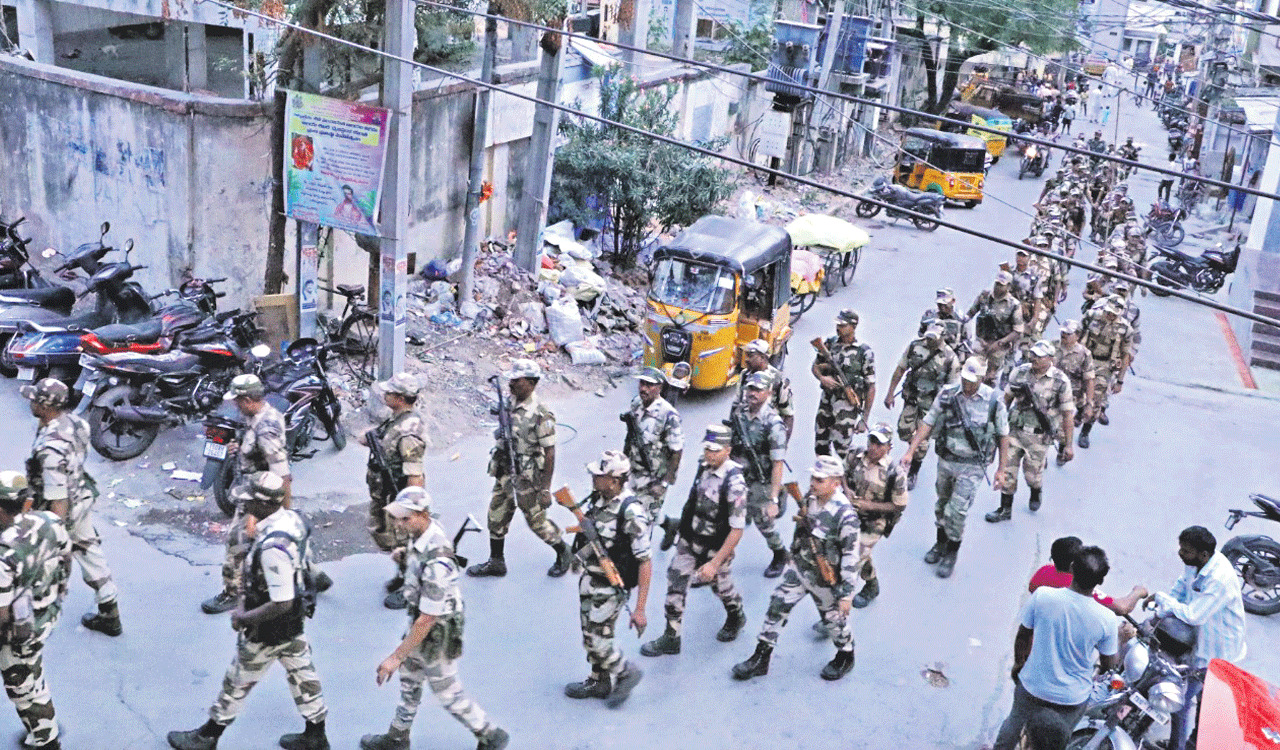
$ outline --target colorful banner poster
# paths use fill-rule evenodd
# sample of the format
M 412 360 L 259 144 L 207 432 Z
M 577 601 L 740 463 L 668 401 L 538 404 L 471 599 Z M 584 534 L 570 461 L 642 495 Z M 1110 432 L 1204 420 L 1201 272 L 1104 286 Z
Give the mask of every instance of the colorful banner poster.
M 389 111 L 382 108 L 290 91 L 287 95 L 285 122 L 285 213 L 294 219 L 367 235 L 377 235 L 379 199 L 385 162 Z

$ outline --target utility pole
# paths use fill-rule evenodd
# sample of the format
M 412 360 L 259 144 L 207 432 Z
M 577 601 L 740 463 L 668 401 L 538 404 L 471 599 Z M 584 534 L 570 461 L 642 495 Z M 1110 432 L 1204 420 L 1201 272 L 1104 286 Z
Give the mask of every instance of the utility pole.
M 385 379 L 405 369 L 405 325 L 407 281 L 407 234 L 410 179 L 410 138 L 412 115 L 412 66 L 405 62 L 385 60 L 381 106 L 391 111 L 386 158 L 387 163 L 381 200 L 380 293 L 378 300 L 379 332 L 379 377 Z M 406 60 L 412 60 L 416 38 L 413 16 L 414 3 L 410 0 L 387 0 L 383 49 Z
M 481 217 L 480 204 L 483 181 L 487 140 L 487 130 L 491 89 L 485 86 L 477 88 L 470 159 L 469 183 L 466 205 L 466 220 L 462 252 L 462 262 L 460 290 L 457 300 L 460 309 L 463 302 L 474 298 L 474 281 L 479 229 Z M 481 76 L 481 82 L 492 85 L 497 47 L 497 29 L 496 10 L 491 2 L 485 24 L 485 43 Z
M 534 124 L 529 153 L 531 166 L 525 181 L 520 203 L 520 211 L 514 259 L 517 266 L 535 273 L 543 226 L 546 220 L 554 154 L 554 140 L 557 129 L 559 110 L 538 103 L 535 107 Z M 540 44 L 542 58 L 536 96 L 541 101 L 557 103 L 564 37 L 546 31 Z
M 675 0 L 673 40 L 673 54 L 690 59 L 694 57 L 696 15 L 695 10 L 695 0 Z

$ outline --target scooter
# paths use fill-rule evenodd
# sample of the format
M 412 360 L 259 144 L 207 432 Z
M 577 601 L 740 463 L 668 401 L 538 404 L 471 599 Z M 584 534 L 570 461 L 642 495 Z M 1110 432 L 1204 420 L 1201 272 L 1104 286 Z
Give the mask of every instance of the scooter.
M 1198 292 L 1211 294 L 1220 290 L 1227 276 L 1236 270 L 1240 253 L 1239 243 L 1230 251 L 1223 252 L 1221 243 L 1197 256 L 1192 256 L 1170 247 L 1164 247 L 1157 244 L 1151 247 L 1151 258 L 1147 267 L 1153 278 L 1160 286 L 1178 289 L 1189 287 Z M 1152 288 L 1153 293 L 1159 296 L 1168 296 L 1168 292 Z
M 1266 535 L 1240 535 L 1232 538 L 1223 545 L 1221 552 L 1230 561 L 1242 580 L 1244 609 L 1252 614 L 1269 615 L 1280 612 L 1280 543 Z M 1250 494 L 1250 498 L 1261 511 L 1230 510 L 1225 526 L 1230 530 L 1245 517 L 1254 517 L 1280 523 L 1280 501 L 1261 494 Z
M 909 218 L 917 228 L 928 231 L 935 231 L 939 225 L 936 220 L 920 216 L 910 215 L 905 211 L 941 218 L 945 197 L 939 193 L 917 191 L 890 184 L 884 176 L 878 176 L 866 193 L 869 197 L 891 205 L 885 212 L 892 219 Z M 875 216 L 882 210 L 882 206 L 868 201 L 860 201 L 855 208 L 855 213 L 862 218 L 870 218 Z
M 25 217 L 21 217 L 11 223 L 0 220 L 0 290 L 38 288 L 50 286 L 49 282 L 31 265 L 27 249 L 31 239 L 21 237 L 18 233 L 18 227 L 25 222 Z

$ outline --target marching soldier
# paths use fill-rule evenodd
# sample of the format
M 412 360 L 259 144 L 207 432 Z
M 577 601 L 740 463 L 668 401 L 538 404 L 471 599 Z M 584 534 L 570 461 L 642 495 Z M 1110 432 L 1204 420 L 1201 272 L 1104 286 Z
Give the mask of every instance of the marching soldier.
M 1040 337 L 1049 316 L 1049 306 L 1046 297 L 1046 276 L 1038 266 L 1031 263 L 1030 251 L 1019 248 L 1016 252 L 1015 266 L 1010 272 L 1013 277 L 1009 292 L 1021 303 L 1024 328 L 1021 344 L 1024 352 Z M 1040 235 L 1030 240 L 1037 248 L 1048 251 L 1051 242 L 1047 236 Z
M 743 376 L 739 381 L 735 402 L 740 404 L 744 401 L 746 392 L 745 382 L 748 375 L 753 372 L 764 373 L 770 377 L 772 384 L 770 404 L 781 418 L 785 428 L 788 444 L 793 431 L 795 411 L 790 380 L 780 369 L 771 364 L 769 357 L 770 349 L 769 341 L 762 339 L 754 339 L 743 348 L 745 368 Z
M 284 416 L 265 400 L 265 387 L 256 374 L 242 374 L 233 379 L 223 400 L 232 401 L 247 423 L 235 458 L 237 469 L 235 484 L 227 491 L 237 506 L 235 515 L 228 529 L 224 562 L 222 568 L 223 591 L 201 603 L 201 610 L 211 615 L 235 609 L 243 587 L 242 575 L 244 560 L 250 546 L 250 541 L 245 530 L 244 502 L 249 490 L 249 477 L 261 471 L 270 471 L 284 480 L 286 507 L 291 503 L 291 478 Z
M 630 466 L 625 456 L 617 451 L 604 451 L 599 461 L 586 465 L 593 482 L 593 492 L 584 503 L 584 513 L 594 524 L 603 551 L 613 563 L 622 579 L 623 587 L 617 587 L 610 582 L 598 555 L 587 542 L 585 532 L 579 532 L 574 546 L 584 570 L 579 582 L 580 618 L 584 645 L 593 671 L 585 681 L 565 685 L 565 695 L 574 699 L 603 698 L 611 709 L 623 704 L 642 677 L 642 671 L 626 659 L 615 644 L 615 625 L 621 610 L 628 604 L 631 588 L 638 588 L 637 601 L 629 623 L 642 635 L 647 623 L 645 612 L 651 577 L 651 562 L 648 524 L 641 503 L 626 486 Z
M 1080 323 L 1073 319 L 1064 320 L 1059 330 L 1060 338 L 1055 348 L 1054 365 L 1066 374 L 1070 383 L 1075 401 L 1074 426 L 1080 427 L 1089 417 L 1093 409 L 1095 382 L 1095 372 L 1093 359 L 1091 353 L 1079 340 Z M 1057 461 L 1059 466 L 1066 464 L 1061 449 Z
M 782 489 L 783 466 L 786 450 L 785 428 L 777 414 L 769 404 L 771 384 L 767 376 L 761 373 L 753 373 L 747 377 L 744 408 L 733 407 L 729 422 L 732 432 L 731 457 L 744 468 L 748 488 L 747 519 L 759 529 L 773 555 L 772 561 L 763 573 L 765 577 L 772 578 L 781 575 L 786 559 L 786 549 L 776 528 L 776 518 L 779 512 L 778 498 Z
M 412 375 L 402 372 L 377 386 L 385 404 L 391 411 L 391 416 L 361 437 L 361 442 L 370 448 L 367 465 L 366 482 L 371 496 L 367 526 L 374 543 L 383 551 L 392 553 L 397 565 L 396 574 L 384 585 L 388 595 L 384 598 L 384 606 L 390 609 L 403 609 L 408 605 L 401 589 L 404 583 L 404 548 L 408 541 L 403 532 L 390 522 L 384 509 L 405 486 L 424 487 L 425 428 L 415 406 L 421 387 Z
M 511 445 L 507 445 L 500 431 L 489 464 L 489 475 L 495 478 L 488 513 L 491 555 L 489 561 L 469 567 L 466 574 L 477 577 L 500 577 L 506 575 L 505 538 L 517 507 L 522 511 L 530 529 L 556 552 L 556 559 L 546 575 L 561 578 L 569 569 L 573 556 L 561 537 L 561 531 L 546 515 L 551 503 L 550 487 L 555 468 L 556 454 L 555 416 L 538 398 L 535 391 L 542 374 L 540 366 L 532 360 L 519 359 L 512 362 L 512 370 L 503 374 L 515 403 L 510 409 Z M 513 477 L 510 467 L 513 463 L 516 472 Z
M 1094 411 L 1083 424 L 1077 443 L 1082 448 L 1089 448 L 1089 435 L 1095 420 L 1105 426 L 1110 423 L 1106 413 L 1110 395 L 1121 391 L 1125 374 L 1132 360 L 1131 346 L 1132 330 L 1127 321 L 1122 317 L 1124 310 L 1116 300 L 1108 299 L 1103 303 L 1100 315 L 1093 315 L 1088 318 L 1082 342 L 1093 358 L 1095 377 Z
M 909 442 L 914 435 L 920 418 L 933 402 L 940 388 L 956 380 L 960 367 L 956 353 L 945 341 L 943 327 L 935 322 L 926 329 L 923 335 L 910 343 L 895 369 L 884 402 L 886 408 L 893 409 L 897 384 L 902 381 L 903 408 L 897 426 L 900 439 Z M 918 473 L 928 449 L 928 444 L 924 442 L 911 460 L 906 480 L 906 490 L 914 489 Z
M 82 418 L 67 411 L 70 390 L 63 382 L 52 378 L 45 378 L 34 384 L 21 386 L 20 394 L 30 401 L 30 411 L 39 423 L 27 464 L 27 477 L 35 509 L 49 511 L 62 518 L 72 542 L 72 556 L 79 562 L 84 580 L 95 592 L 97 612 L 83 615 L 80 623 L 88 629 L 116 637 L 122 633 L 117 600 L 118 594 L 91 515 L 98 495 L 97 486 L 84 468 L 90 442 L 88 425 Z
M 643 645 L 640 653 L 650 657 L 680 653 L 682 622 L 688 590 L 692 577 L 710 583 L 727 611 L 726 622 L 715 637 L 725 643 L 735 640 L 746 623 L 742 598 L 735 588 L 731 573 L 734 550 L 742 536 L 746 521 L 747 489 L 741 465 L 729 459 L 732 434 L 724 425 L 711 424 L 707 429 L 703 444 L 703 457 L 680 519 L 679 541 L 668 569 L 668 587 L 665 606 L 666 628 L 662 636 Z
M 223 680 L 221 692 L 211 708 L 209 721 L 194 730 L 169 732 L 166 739 L 175 750 L 216 750 L 218 739 L 239 714 L 250 691 L 277 660 L 285 670 L 296 707 L 306 722 L 304 731 L 280 736 L 279 745 L 286 750 L 329 750 L 325 727 L 327 713 L 320 682 L 312 661 L 311 648 L 304 632 L 304 622 L 309 613 L 304 597 L 303 573 L 306 565 L 309 530 L 301 515 L 282 506 L 286 494 L 283 479 L 269 471 L 252 475 L 245 505 L 252 542 L 245 561 L 243 602 L 231 615 L 232 626 L 239 632 L 236 654 Z
M 935 324 L 942 326 L 942 340 L 960 357 L 964 355 L 968 348 L 964 327 L 965 321 L 958 316 L 954 308 L 956 300 L 954 293 L 950 288 L 941 288 L 936 291 L 936 307 L 925 311 L 922 315 L 917 336 L 923 336 L 930 325 Z
M 966 361 L 961 371 L 960 384 L 944 386 L 922 421 L 902 462 L 907 464 L 923 442 L 933 435 L 938 456 L 936 488 L 938 496 L 935 508 L 937 540 L 924 559 L 927 564 L 937 564 L 936 575 L 942 578 L 950 577 L 954 569 L 968 513 L 994 452 L 998 452 L 999 460 L 994 482 L 996 489 L 1000 489 L 1007 457 L 1009 428 L 1007 408 L 996 390 L 983 382 L 986 373 L 983 358 L 975 355 Z
M 31 499 L 26 478 L 17 471 L 0 472 L 0 633 L 4 637 L 0 649 L 0 668 L 5 690 L 16 709 L 26 733 L 22 746 L 34 750 L 60 750 L 59 727 L 50 691 L 43 672 L 43 647 L 59 618 L 71 568 L 72 542 L 63 520 L 52 512 L 31 510 Z
M 858 554 L 861 561 L 860 573 L 865 583 L 852 602 L 854 608 L 864 608 L 880 594 L 878 579 L 871 557 L 873 548 L 881 538 L 889 536 L 908 503 L 907 487 L 901 475 L 901 466 L 890 459 L 891 430 L 888 424 L 880 423 L 869 429 L 865 448 L 851 450 L 847 458 L 844 477 L 849 499 L 858 515 L 860 527 Z
M 457 676 L 463 641 L 463 600 L 458 584 L 459 568 L 452 546 L 441 525 L 431 517 L 431 498 L 423 488 L 407 487 L 384 510 L 411 540 L 407 548 L 404 592 L 408 601 L 409 627 L 399 646 L 377 667 L 376 682 L 382 686 L 396 671 L 400 673 L 401 698 L 388 732 L 380 735 L 366 735 L 360 739 L 360 750 L 409 750 L 411 726 L 420 707 L 424 681 L 445 709 L 472 732 L 479 741 L 478 750 L 500 750 L 508 744 L 509 734 L 488 720 L 484 711 L 464 693 Z
M 803 499 L 792 545 L 792 562 L 771 597 L 755 651 L 749 659 L 734 666 L 732 672 L 734 679 L 745 680 L 767 674 L 772 652 L 792 608 L 807 594 L 812 597 L 837 650 L 836 655 L 820 672 L 823 679 L 838 680 L 852 669 L 855 661 L 854 642 L 848 619 L 854 594 L 854 583 L 860 567 L 857 513 L 840 488 L 844 473 L 840 460 L 834 456 L 818 455 L 811 473 L 810 489 Z
M 1024 331 L 1024 321 L 1021 304 L 1009 291 L 1014 278 L 1010 272 L 1001 270 L 996 276 L 992 289 L 981 292 L 969 309 L 967 318 L 975 321 L 975 337 L 978 343 L 973 354 L 982 355 L 986 361 L 985 371 L 987 383 L 993 383 L 999 378 L 1005 366 L 1009 353 Z
M 869 345 L 857 342 L 856 331 L 859 320 L 858 313 L 850 309 L 843 309 L 837 314 L 836 335 L 827 339 L 825 345 L 833 360 L 829 363 L 821 355 L 810 369 L 823 388 L 815 422 L 815 453 L 842 457 L 851 445 L 853 435 L 865 431 L 876 393 L 874 355 Z M 850 401 L 840 377 L 853 391 L 854 401 Z
M 1064 463 L 1071 460 L 1075 405 L 1068 377 L 1053 364 L 1054 348 L 1050 342 L 1042 340 L 1033 345 L 1029 353 L 1031 361 L 1016 368 L 1010 376 L 1004 399 L 1008 409 L 1009 445 L 999 509 L 985 514 L 985 520 L 992 523 L 1010 520 L 1013 502 L 1017 489 L 1017 476 L 1020 465 L 1030 490 L 1029 508 L 1033 513 L 1041 507 L 1043 478 L 1049 448 L 1060 440 L 1063 448 L 1061 456 Z
M 638 377 L 638 396 L 634 398 L 628 410 L 618 416 L 627 426 L 624 449 L 633 469 L 629 480 L 631 488 L 643 502 L 651 529 L 660 515 L 667 490 L 676 479 L 684 445 L 681 417 L 675 408 L 660 395 L 666 379 L 661 370 L 649 366 Z

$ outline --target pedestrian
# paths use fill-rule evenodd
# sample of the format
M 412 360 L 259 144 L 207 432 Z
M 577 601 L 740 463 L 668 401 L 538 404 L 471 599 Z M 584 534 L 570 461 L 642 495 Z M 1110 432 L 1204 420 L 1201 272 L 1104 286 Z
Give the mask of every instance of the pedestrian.
M 1063 110 L 1061 117 L 1061 132 L 1068 135 L 1071 131 L 1071 127 L 1078 114 L 1079 109 L 1077 103 L 1073 100 L 1068 100 Z
M 893 409 L 898 383 L 902 383 L 903 406 L 897 425 L 898 437 L 909 444 L 915 433 L 920 419 L 932 404 L 939 390 L 957 379 L 961 367 L 956 354 L 943 339 L 944 329 L 936 320 L 926 328 L 922 336 L 909 343 L 895 369 L 883 403 L 887 409 Z M 905 482 L 907 491 L 915 488 L 918 473 L 928 450 L 928 443 L 922 443 L 911 459 Z
M 828 362 L 820 354 L 810 369 L 821 385 L 822 391 L 815 421 L 815 453 L 833 455 L 842 460 L 851 443 L 854 434 L 864 432 L 875 397 L 875 371 L 874 354 L 869 345 L 857 341 L 856 335 L 860 315 L 851 309 L 843 309 L 837 314 L 836 335 L 827 339 L 825 345 L 833 361 Z M 847 393 L 844 384 L 850 387 L 852 394 Z
M 667 573 L 668 583 L 665 605 L 666 628 L 660 637 L 643 645 L 640 652 L 647 657 L 680 654 L 682 641 L 682 623 L 688 589 L 692 579 L 709 582 L 726 610 L 726 621 L 715 637 L 719 642 L 730 642 L 736 639 L 746 622 L 742 597 L 736 589 L 731 574 L 734 551 L 742 536 L 746 523 L 747 489 L 741 465 L 729 458 L 732 435 L 728 428 L 719 424 L 708 425 L 702 445 L 703 456 L 679 522 L 679 540 Z
M 1074 425 L 1078 428 L 1092 415 L 1096 377 L 1093 359 L 1089 351 L 1079 340 L 1080 325 L 1078 320 L 1068 319 L 1063 321 L 1059 329 L 1059 340 L 1054 349 L 1054 365 L 1067 376 L 1075 400 Z M 1065 464 L 1064 453 L 1061 449 L 1056 463 L 1060 466 Z
M 1049 448 L 1057 443 L 1063 445 L 1063 461 L 1071 461 L 1075 404 L 1068 377 L 1053 364 L 1054 347 L 1048 340 L 1039 340 L 1029 350 L 1030 361 L 1017 367 L 1010 376 L 1004 399 L 1009 411 L 1009 450 L 1001 491 L 1000 508 L 985 515 L 985 520 L 992 523 L 1010 520 L 1020 465 L 1030 491 L 1029 509 L 1034 512 L 1041 508 L 1044 476 Z
M 1164 174 L 1159 183 L 1157 193 L 1158 200 L 1166 202 L 1171 201 L 1171 192 L 1175 179 L 1172 175 Z M 1169 155 L 1167 168 L 1172 170 L 1176 168 L 1177 153 L 1171 151 Z
M 465 694 L 458 678 L 458 660 L 462 654 L 464 607 L 458 581 L 460 572 L 453 548 L 441 525 L 431 515 L 432 499 L 423 488 L 406 486 L 384 510 L 411 540 L 406 550 L 405 583 L 403 589 L 408 602 L 409 626 L 400 644 L 376 669 L 376 683 L 382 686 L 397 670 L 400 675 L 401 697 L 389 729 L 385 734 L 363 736 L 359 742 L 361 750 L 409 750 L 411 728 L 421 702 L 424 681 L 442 706 L 473 733 L 479 742 L 477 750 L 500 750 L 508 744 L 508 733 L 488 720 L 485 712 Z
M 1196 629 L 1195 646 L 1191 661 L 1192 672 L 1188 677 L 1182 708 L 1171 717 L 1169 750 L 1184 750 L 1190 737 L 1195 708 L 1203 689 L 1206 668 L 1211 660 L 1220 659 L 1237 664 L 1246 656 L 1245 621 L 1240 578 L 1230 562 L 1216 548 L 1216 537 L 1203 526 L 1191 526 L 1180 532 L 1178 555 L 1185 568 L 1169 593 L 1157 592 L 1152 597 L 1158 615 L 1170 614 Z
M 764 572 L 764 577 L 773 578 L 781 575 L 786 562 L 786 549 L 776 528 L 776 518 L 780 511 L 778 499 L 781 494 L 786 444 L 785 431 L 780 418 L 769 403 L 772 385 L 768 376 L 762 373 L 753 373 L 747 376 L 745 402 L 733 407 L 728 422 L 732 432 L 731 457 L 743 467 L 748 488 L 747 520 L 760 531 L 774 556 Z
M 89 426 L 81 417 L 68 411 L 70 389 L 58 379 L 44 378 L 36 383 L 22 386 L 19 391 L 29 402 L 30 411 L 38 423 L 31 454 L 27 461 L 27 478 L 35 510 L 49 511 L 61 518 L 72 541 L 72 556 L 79 563 L 83 579 L 95 593 L 97 612 L 82 615 L 81 623 L 85 628 L 115 637 L 123 633 L 118 604 L 118 592 L 93 521 L 93 509 L 99 493 L 96 485 L 85 469 L 90 440 Z
M 924 417 L 901 463 L 905 465 L 925 441 L 933 435 L 938 455 L 936 489 L 938 497 L 935 507 L 936 542 L 923 558 L 927 564 L 937 564 L 936 575 L 942 578 L 950 577 L 954 569 L 968 513 L 994 453 L 999 455 L 993 487 L 1000 491 L 1009 448 L 1009 430 L 1007 409 L 997 390 L 984 383 L 985 365 L 981 356 L 969 357 L 962 368 L 959 385 L 944 386 Z
M 1077 536 L 1066 536 L 1053 541 L 1050 548 L 1050 563 L 1043 566 L 1034 573 L 1028 584 L 1028 590 L 1031 594 L 1041 587 L 1060 588 L 1069 588 L 1073 580 L 1071 566 L 1076 554 L 1085 545 Z M 1144 586 L 1136 585 L 1126 597 L 1116 599 L 1106 595 L 1096 589 L 1093 595 L 1095 600 L 1116 614 L 1122 616 L 1128 615 L 1150 594 Z
M 1024 332 L 1024 323 L 1021 303 L 1009 292 L 1014 278 L 1009 271 L 1001 270 L 996 275 L 992 289 L 982 291 L 969 308 L 966 318 L 975 320 L 974 332 L 977 343 L 974 354 L 984 357 L 986 364 L 985 371 L 988 384 L 1000 378 L 1011 350 Z
M 14 705 L 25 732 L 21 747 L 33 750 L 61 750 L 60 729 L 43 667 L 43 647 L 58 620 L 67 590 L 73 546 L 63 519 L 50 511 L 32 509 L 32 497 L 26 477 L 15 471 L 2 471 L 0 475 L 0 620 L 6 623 L 6 637 L 0 647 L 0 669 L 6 693 Z
M 1089 107 L 1090 92 L 1087 84 L 1081 86 L 1079 100 L 1080 112 L 1082 116 L 1091 117 L 1091 111 Z
M 1042 588 L 1033 593 L 1022 609 L 1019 628 L 1015 639 L 1013 676 L 1015 689 L 1012 709 L 997 734 L 993 750 L 1014 750 L 1031 715 L 1048 711 L 1057 714 L 1065 727 L 1074 727 L 1084 709 L 1092 688 L 1096 662 L 1100 662 L 1100 669 L 1104 674 L 1118 664 L 1118 622 L 1116 617 L 1093 598 L 1094 589 L 1102 583 L 1110 567 L 1105 554 L 1099 547 L 1083 547 L 1076 554 L 1071 567 L 1073 579 L 1069 588 Z
M 400 490 L 410 486 L 424 487 L 425 428 L 416 407 L 420 386 L 418 380 L 408 373 L 402 372 L 375 386 L 391 414 L 377 426 L 361 437 L 360 441 L 369 447 L 366 477 L 370 498 L 367 526 L 373 540 L 380 550 L 390 553 L 397 569 L 385 586 L 384 606 L 389 609 L 403 609 L 408 605 L 403 593 L 405 562 L 404 549 L 408 541 L 403 532 L 388 520 L 384 510 Z
M 591 522 L 598 537 L 599 551 L 581 531 L 573 545 L 583 569 L 579 584 L 580 618 L 583 642 L 592 671 L 585 681 L 565 685 L 565 695 L 573 699 L 602 698 L 611 709 L 621 706 L 642 678 L 642 671 L 624 657 L 615 642 L 615 625 L 621 611 L 628 603 L 632 588 L 637 590 L 636 605 L 630 616 L 630 625 L 641 635 L 648 623 L 645 614 L 652 569 L 648 525 L 641 503 L 626 486 L 630 465 L 625 456 L 617 451 L 605 451 L 598 461 L 586 466 L 592 477 L 593 491 L 583 503 L 583 513 Z M 621 587 L 609 580 L 599 552 L 611 560 L 621 580 Z
M 642 501 L 650 528 L 656 528 L 661 513 L 667 490 L 676 478 L 683 451 L 684 441 L 681 417 L 677 410 L 660 395 L 666 380 L 664 373 L 657 368 L 647 367 L 638 376 L 638 394 L 632 401 L 627 411 L 618 416 L 627 426 L 624 450 L 633 468 L 629 480 L 631 488 Z
M 1109 424 L 1109 418 L 1106 412 L 1110 395 L 1121 393 L 1125 375 L 1132 361 L 1131 348 L 1132 330 L 1128 322 L 1121 316 L 1124 310 L 1115 300 L 1108 298 L 1102 306 L 1100 312 L 1086 318 L 1082 341 L 1094 360 L 1095 381 L 1094 413 L 1087 418 L 1076 441 L 1079 447 L 1088 449 L 1090 442 L 1089 434 L 1095 421 L 1105 426 Z
M 908 504 L 908 489 L 899 464 L 890 460 L 892 430 L 887 423 L 878 423 L 867 432 L 866 448 L 856 448 L 847 455 L 844 477 L 849 499 L 858 515 L 860 528 L 859 541 L 860 574 L 864 583 L 852 602 L 853 608 L 864 608 L 880 594 L 879 578 L 872 562 L 872 551 L 881 539 L 889 536 Z
M 1102 108 L 1100 120 L 1100 125 L 1104 126 L 1108 123 L 1111 113 L 1112 108 L 1110 103 L 1106 103 Z
M 286 750 L 329 750 L 325 727 L 327 710 L 303 625 L 309 615 L 303 578 L 310 530 L 299 514 L 283 507 L 285 488 L 283 479 L 272 472 L 259 472 L 250 477 L 250 488 L 245 503 L 248 533 L 252 541 L 244 563 L 244 601 L 231 613 L 231 626 L 239 632 L 235 656 L 223 680 L 221 691 L 210 710 L 210 718 L 200 727 L 187 731 L 171 731 L 166 738 L 175 750 L 215 750 L 222 734 L 239 714 L 250 691 L 277 661 L 284 668 L 295 705 L 305 721 L 305 731 L 281 736 L 278 744 Z
M 770 343 L 765 339 L 755 339 L 743 347 L 743 368 L 735 400 L 740 404 L 744 401 L 746 394 L 745 382 L 748 375 L 753 372 L 759 372 L 768 375 L 773 385 L 770 403 L 781 418 L 786 431 L 788 445 L 792 434 L 794 425 L 795 411 L 791 382 L 782 370 L 772 364 L 770 360 Z
M 556 446 L 555 415 L 538 398 L 535 391 L 542 375 L 541 366 L 527 358 L 513 361 L 511 370 L 503 374 L 515 404 L 510 408 L 511 446 L 498 429 L 496 444 L 487 470 L 494 480 L 488 514 L 491 556 L 487 562 L 468 567 L 467 575 L 479 577 L 500 577 L 506 575 L 505 538 L 517 507 L 522 511 L 530 529 L 556 552 L 556 559 L 546 575 L 559 578 L 568 572 L 573 556 L 561 537 L 561 531 L 546 515 L 551 503 L 550 487 L 555 468 Z M 515 465 L 515 476 L 511 472 L 511 465 Z
M 836 654 L 821 672 L 821 678 L 831 681 L 840 679 L 853 668 L 855 661 L 854 641 L 848 618 L 852 607 L 855 580 L 859 566 L 857 513 L 841 489 L 845 469 L 837 457 L 819 454 L 816 458 L 811 474 L 809 491 L 802 500 L 792 544 L 792 559 L 781 581 L 772 594 L 754 653 L 749 659 L 734 666 L 731 673 L 737 681 L 767 675 L 772 652 L 794 606 L 808 594 L 820 612 L 825 629 L 836 647 Z

